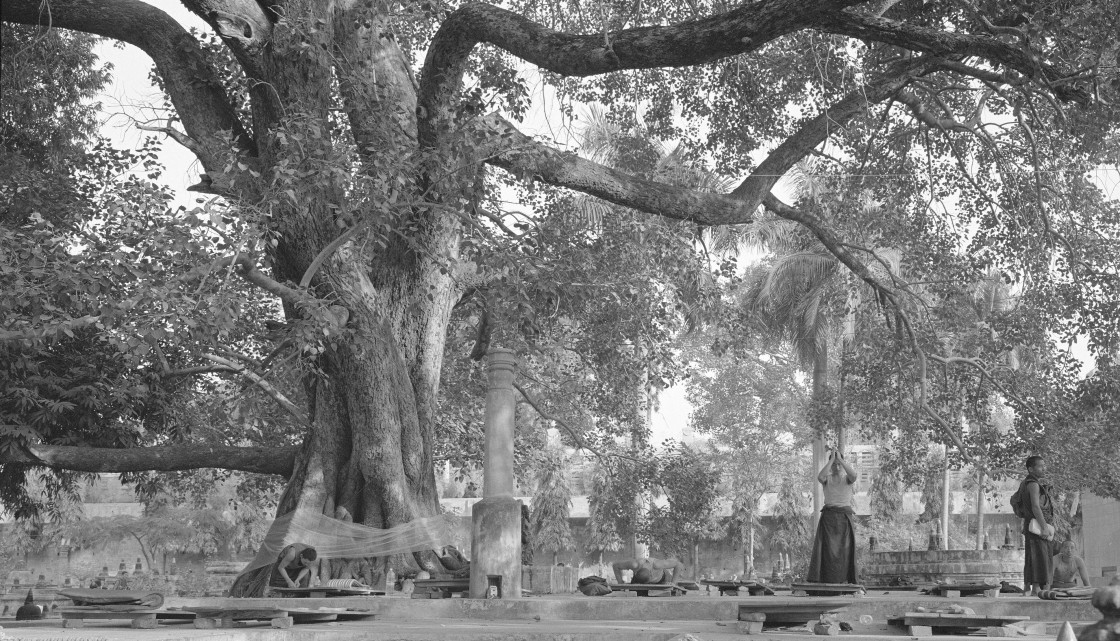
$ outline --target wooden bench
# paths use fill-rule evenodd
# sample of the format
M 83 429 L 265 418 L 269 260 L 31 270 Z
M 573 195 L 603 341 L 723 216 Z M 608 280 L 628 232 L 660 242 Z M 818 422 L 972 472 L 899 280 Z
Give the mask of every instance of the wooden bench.
M 286 587 L 271 587 L 270 591 L 282 597 L 306 598 L 320 598 L 362 596 L 382 596 L 387 593 L 383 590 L 378 590 L 370 588 L 341 588 L 324 586 L 294 588 Z
M 435 599 L 450 598 L 457 593 L 462 594 L 469 593 L 469 578 L 455 578 L 451 579 L 419 579 L 414 581 L 414 591 L 410 598 L 417 599 Z
M 980 595 L 985 597 L 994 598 L 998 597 L 1001 589 L 1001 585 L 997 583 L 993 584 L 983 583 L 975 583 L 971 584 L 935 584 L 926 591 L 931 595 L 943 596 L 950 598 L 956 598 Z
M 646 584 L 624 583 L 622 584 L 608 584 L 613 592 L 620 592 L 633 591 L 638 597 L 657 596 L 680 596 L 685 594 L 686 590 L 682 587 L 675 584 Z
M 58 594 L 70 599 L 77 606 L 127 605 L 155 609 L 160 608 L 164 602 L 164 595 L 157 592 L 74 588 L 58 590 Z
M 72 606 L 60 608 L 58 611 L 63 621 L 63 628 L 83 628 L 86 620 L 129 620 L 131 628 L 142 629 L 151 629 L 157 627 L 159 615 L 163 612 L 150 608 L 131 606 Z
M 919 637 L 931 637 L 935 632 L 946 633 L 958 633 L 966 634 L 976 629 L 988 627 L 999 627 L 1007 624 L 1028 621 L 1031 617 L 1016 615 L 990 616 L 980 614 L 931 612 L 908 612 L 900 619 L 889 619 L 888 624 L 906 626 L 910 636 Z
M 707 580 L 702 580 L 700 584 L 716 587 L 718 588 L 720 596 L 739 596 L 741 591 L 746 590 L 749 596 L 773 595 L 775 591 L 764 585 L 753 581 Z
M 802 625 L 820 618 L 822 614 L 835 611 L 852 604 L 848 600 L 810 597 L 774 597 L 740 602 L 738 610 L 738 620 L 743 621 L 755 621 L 750 615 L 765 614 L 765 626 L 776 626 Z
M 238 606 L 192 607 L 191 611 L 195 614 L 194 625 L 198 629 L 235 628 L 267 624 L 274 628 L 285 629 L 291 628 L 295 623 L 311 623 L 336 621 L 340 613 L 345 613 L 345 609 L 322 608 L 318 609 Z
M 795 583 L 791 586 L 794 595 L 798 595 L 802 593 L 809 596 L 832 596 L 853 595 L 867 592 L 863 585 L 845 583 L 841 584 L 827 583 Z

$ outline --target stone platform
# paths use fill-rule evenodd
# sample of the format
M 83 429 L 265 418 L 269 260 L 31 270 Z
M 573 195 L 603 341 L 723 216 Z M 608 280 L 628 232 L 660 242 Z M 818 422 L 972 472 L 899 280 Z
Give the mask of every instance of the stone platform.
M 267 599 L 269 604 L 285 607 L 342 607 L 372 610 L 379 621 L 402 621 L 432 619 L 459 619 L 509 621 L 542 619 L 575 621 L 618 620 L 647 621 L 733 621 L 737 619 L 739 602 L 756 602 L 767 599 L 812 598 L 808 597 L 792 597 L 787 593 L 771 597 L 723 597 L 691 592 L 681 597 L 639 597 L 618 593 L 603 597 L 588 597 L 580 595 L 552 595 L 511 600 L 462 599 L 416 600 L 400 597 L 356 597 L 325 599 Z M 923 606 L 934 610 L 952 603 L 959 603 L 986 615 L 1027 615 L 1034 621 L 1097 621 L 1101 615 L 1086 601 L 1045 601 L 1034 597 L 1004 596 L 997 598 L 973 597 L 954 599 L 921 595 L 910 592 L 887 592 L 871 590 L 868 595 L 860 597 L 829 597 L 844 600 L 849 604 L 841 610 L 845 618 L 856 620 L 866 613 L 879 622 Z M 223 598 L 179 598 L 169 597 L 164 607 L 214 606 L 223 603 Z
M 260 600 L 277 607 L 341 607 L 367 609 L 377 613 L 372 620 L 299 625 L 289 630 L 250 628 L 242 630 L 197 630 L 185 624 L 163 624 L 156 630 L 135 630 L 93 622 L 79 630 L 65 630 L 59 618 L 25 624 L 1 619 L 2 632 L 17 641 L 100 639 L 115 641 L 449 641 L 668 641 L 682 634 L 691 634 L 703 641 L 727 641 L 751 639 L 738 631 L 738 605 L 745 602 L 811 597 L 723 597 L 694 592 L 682 597 L 639 597 L 620 595 L 593 597 L 559 595 L 507 600 L 477 600 L 473 599 L 413 600 L 398 594 L 390 597 L 305 598 Z M 1032 621 L 1093 622 L 1101 616 L 1087 601 L 1055 602 L 1026 597 L 945 599 L 898 592 L 885 594 L 874 591 L 865 597 L 838 597 L 846 603 L 839 618 L 852 623 L 856 631 L 843 637 L 852 641 L 897 641 L 905 636 L 905 630 L 886 626 L 886 620 L 921 606 L 936 608 L 957 602 L 984 614 L 1017 614 L 1030 616 Z M 185 607 L 224 604 L 225 598 L 168 598 L 167 606 Z M 813 636 L 805 631 L 766 631 L 764 638 L 808 641 Z M 1047 627 L 1047 635 L 1034 637 L 1038 641 L 1052 641 L 1058 628 L 1056 622 Z M 873 624 L 858 624 L 860 615 L 871 615 Z M 249 604 L 258 600 L 238 599 Z M 937 637 L 944 641 L 955 637 Z
M 808 630 L 775 631 L 767 630 L 761 637 L 741 634 L 735 622 L 687 621 L 644 622 L 626 621 L 484 621 L 435 619 L 422 621 L 350 622 L 330 624 L 311 624 L 287 630 L 276 630 L 265 628 L 230 630 L 198 630 L 185 625 L 163 626 L 154 630 L 136 630 L 104 627 L 93 624 L 82 630 L 64 630 L 51 621 L 16 625 L 3 622 L 3 632 L 13 641 L 208 641 L 682 641 L 682 634 L 701 641 L 818 641 Z M 907 638 L 900 628 L 889 628 L 882 623 L 870 626 L 857 626 L 856 632 L 842 634 L 844 641 L 899 641 Z M 946 635 L 937 637 L 938 641 L 975 641 L 976 637 Z M 1022 641 L 1053 641 L 1056 632 L 1023 638 Z

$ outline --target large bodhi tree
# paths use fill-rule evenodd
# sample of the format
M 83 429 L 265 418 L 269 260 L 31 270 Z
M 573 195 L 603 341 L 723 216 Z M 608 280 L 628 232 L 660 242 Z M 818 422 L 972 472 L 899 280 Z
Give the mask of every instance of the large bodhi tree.
M 1118 11 L 1111 1 L 1072 3 L 1073 24 L 994 1 L 939 2 L 834 0 L 761 0 L 731 8 L 722 2 L 634 6 L 612 3 L 564 11 L 545 3 L 517 2 L 518 12 L 478 2 L 447 9 L 371 0 L 183 0 L 222 39 L 229 67 L 214 68 L 197 38 L 160 10 L 137 0 L 2 0 L 3 21 L 81 31 L 133 44 L 150 55 L 175 112 L 162 131 L 195 154 L 206 172 L 195 190 L 222 196 L 231 215 L 263 231 L 211 267 L 236 274 L 281 301 L 291 327 L 314 327 L 322 346 L 302 352 L 318 373 L 306 391 L 306 407 L 293 409 L 309 429 L 295 457 L 280 512 L 301 506 L 330 514 L 344 506 L 359 521 L 384 528 L 438 512 L 432 453 L 446 330 L 455 304 L 503 277 L 486 269 L 486 256 L 462 243 L 468 231 L 493 212 L 485 211 L 486 164 L 522 178 L 576 190 L 647 214 L 711 225 L 749 224 L 761 207 L 807 227 L 840 262 L 875 289 L 883 305 L 913 337 L 913 356 L 924 362 L 934 349 L 916 339 L 899 283 L 882 282 L 868 266 L 876 257 L 860 253 L 813 211 L 783 202 L 770 192 L 781 175 L 851 123 L 901 107 L 919 126 L 948 132 L 979 127 L 953 115 L 963 100 L 981 114 L 993 94 L 1015 107 L 1014 118 L 1039 130 L 1053 122 L 1096 123 L 1097 132 L 1115 124 L 1118 91 L 1114 44 L 1106 34 Z M 499 111 L 487 113 L 484 91 L 463 89 L 468 76 L 509 97 L 524 89 L 507 77 L 526 64 L 561 77 L 636 78 L 640 70 L 721 70 L 717 84 L 754 83 L 742 110 L 766 114 L 748 137 L 753 150 L 770 149 L 756 165 L 743 153 L 716 160 L 724 172 L 747 177 L 729 194 L 702 192 L 627 174 L 527 137 Z M 769 77 L 738 80 L 726 61 L 748 61 L 808 36 L 830 38 L 861 72 L 821 83 L 811 63 L 769 70 Z M 67 467 L 58 444 L 22 450 L 20 461 Z M 245 469 L 275 472 L 289 460 L 285 449 L 264 466 L 253 463 L 259 452 L 225 452 Z M 795 109 L 767 101 L 768 82 L 780 97 L 792 87 L 820 87 Z M 1078 161 L 1099 162 L 1099 148 L 1077 148 Z M 152 469 L 173 458 L 169 451 L 152 452 Z M 246 369 L 246 365 L 211 359 L 210 365 Z M 248 89 L 231 92 L 228 77 Z M 555 30 L 568 24 L 582 33 Z M 498 331 L 492 341 L 512 340 Z

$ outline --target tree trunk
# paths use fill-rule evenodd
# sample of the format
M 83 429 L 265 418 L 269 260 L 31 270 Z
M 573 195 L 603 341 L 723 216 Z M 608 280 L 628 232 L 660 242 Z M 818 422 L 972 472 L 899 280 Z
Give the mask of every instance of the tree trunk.
M 153 554 L 149 549 L 142 537 L 135 534 L 132 534 L 137 541 L 143 557 L 147 563 L 149 570 L 154 568 Z
M 754 512 L 752 510 L 749 516 L 749 533 L 747 549 L 747 565 L 744 569 L 745 575 L 749 577 L 753 570 L 754 566 L 755 534 L 755 525 Z
M 983 549 L 984 529 L 984 489 L 985 475 L 982 469 L 978 469 L 977 474 L 977 503 L 976 507 L 977 513 L 977 532 L 975 544 L 975 549 L 979 550 Z
M 310 427 L 277 511 L 280 515 L 299 507 L 332 516 L 350 515 L 354 521 L 382 529 L 440 513 L 433 464 L 434 423 L 446 329 L 452 308 L 461 293 L 451 273 L 458 259 L 459 225 L 456 215 L 419 206 L 402 206 L 398 214 L 407 232 L 387 239 L 365 222 L 383 219 L 388 213 L 366 208 L 402 200 L 395 190 L 417 187 L 414 81 L 380 8 L 361 3 L 338 7 L 310 0 L 294 0 L 284 5 L 285 22 L 305 28 L 277 28 L 262 55 L 265 81 L 255 85 L 256 133 L 265 178 L 292 161 L 309 163 L 338 157 L 329 122 L 332 96 L 340 91 L 350 127 L 363 152 L 364 169 L 376 191 L 354 203 L 346 188 L 345 177 L 332 178 L 329 170 L 289 179 L 300 203 L 276 202 L 272 215 L 279 233 L 271 258 L 276 281 L 308 284 L 324 314 L 334 314 L 339 326 L 325 337 L 315 363 L 321 375 L 307 382 Z M 306 39 L 322 39 L 324 48 L 346 62 L 332 71 L 331 59 L 309 54 Z M 308 317 L 306 306 L 286 301 L 285 314 L 294 320 Z M 444 181 L 439 199 L 458 203 L 455 182 Z M 332 564 L 331 574 L 343 572 L 342 564 Z M 339 244 L 341 229 L 353 235 Z
M 816 477 L 826 461 L 824 438 L 827 428 L 823 415 L 823 406 L 827 402 L 828 382 L 828 350 L 827 343 L 820 345 L 814 361 L 812 376 L 812 399 L 814 423 L 811 427 L 814 432 L 812 446 L 813 462 L 810 474 L 813 491 L 813 514 L 811 520 L 811 528 L 814 533 L 819 519 L 819 515 L 824 503 L 823 487 Z

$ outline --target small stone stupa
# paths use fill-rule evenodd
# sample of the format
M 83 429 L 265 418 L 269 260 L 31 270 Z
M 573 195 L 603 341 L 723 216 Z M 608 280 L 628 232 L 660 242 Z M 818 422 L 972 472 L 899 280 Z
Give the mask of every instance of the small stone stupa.
M 33 590 L 29 588 L 24 604 L 16 611 L 16 621 L 41 620 L 44 616 L 44 610 L 42 606 L 34 604 Z

